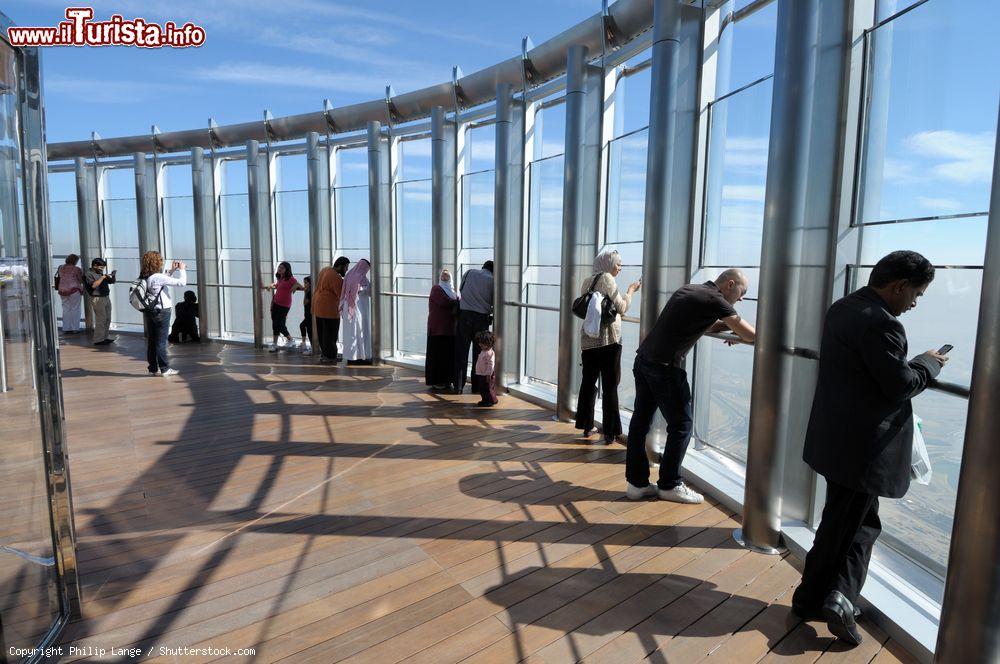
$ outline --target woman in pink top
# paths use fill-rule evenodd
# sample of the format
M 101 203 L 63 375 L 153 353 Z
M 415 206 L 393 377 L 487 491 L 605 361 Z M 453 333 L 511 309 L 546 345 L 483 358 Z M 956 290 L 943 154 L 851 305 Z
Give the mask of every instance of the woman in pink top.
M 83 287 L 83 271 L 77 264 L 79 260 L 79 256 L 75 254 L 69 254 L 66 259 L 65 263 L 59 267 L 55 275 L 55 288 L 60 294 L 62 305 L 62 330 L 64 334 L 79 334 L 80 318 L 80 306 L 82 301 Z
M 493 348 L 495 344 L 495 335 L 488 331 L 482 331 L 476 335 L 475 340 L 480 350 L 475 366 L 475 375 L 480 377 L 479 384 L 481 400 L 476 406 L 491 407 L 498 403 L 495 387 L 495 354 Z
M 287 328 L 286 320 L 292 304 L 292 296 L 294 292 L 303 289 L 294 277 L 290 263 L 283 261 L 278 266 L 275 276 L 275 282 L 266 288 L 274 292 L 271 307 L 271 314 L 273 333 L 273 338 L 270 352 L 276 352 L 278 348 L 279 335 L 286 337 L 286 347 L 295 347 L 296 343 Z

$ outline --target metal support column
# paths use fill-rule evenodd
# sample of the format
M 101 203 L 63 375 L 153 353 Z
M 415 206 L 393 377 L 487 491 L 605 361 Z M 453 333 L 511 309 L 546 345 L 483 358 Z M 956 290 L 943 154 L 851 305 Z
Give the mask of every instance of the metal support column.
M 505 389 L 518 381 L 520 346 L 520 316 L 518 310 L 509 307 L 504 303 L 519 301 L 522 263 L 521 251 L 523 232 L 525 154 L 524 143 L 525 104 L 513 97 L 514 89 L 511 84 L 498 84 L 496 100 L 495 151 L 494 242 L 494 331 L 498 338 L 495 373 L 498 388 Z
M 24 49 L 21 63 L 25 88 L 19 96 L 22 139 L 22 170 L 26 240 L 34 334 L 34 362 L 37 379 L 38 412 L 45 444 L 45 463 L 53 532 L 55 561 L 61 582 L 60 594 L 70 618 L 81 617 L 81 592 L 78 574 L 72 495 L 64 426 L 64 415 L 58 352 L 58 338 L 52 304 L 49 202 L 47 187 L 47 162 L 43 126 L 43 106 L 38 49 Z
M 269 209 L 268 182 L 267 171 L 268 165 L 260 153 L 260 146 L 258 141 L 252 139 L 247 142 L 247 166 L 248 188 L 247 192 L 249 212 L 252 296 L 254 340 L 255 347 L 263 348 L 266 338 L 271 335 L 269 317 L 265 317 L 266 306 L 264 300 L 266 293 L 263 287 L 271 283 L 270 276 L 273 272 L 271 226 Z
M 1000 447 L 997 443 L 1000 420 L 996 395 L 1000 393 L 1000 301 L 995 292 L 995 284 L 1000 283 L 1000 133 L 998 133 L 994 158 L 991 199 L 979 315 L 964 446 L 957 495 L 944 599 L 934 662 L 1000 662 L 1000 492 L 996 491 L 995 479 L 1000 471 Z
M 307 155 L 308 209 L 310 256 L 310 271 L 315 285 L 320 269 L 333 264 L 332 230 L 330 202 L 330 160 L 326 147 L 320 144 L 320 135 L 316 132 L 309 132 L 307 136 Z M 312 337 L 314 341 L 318 339 L 317 320 L 313 316 L 313 326 Z
M 694 180 L 698 134 L 698 98 L 701 52 L 701 10 L 677 0 L 655 0 L 654 7 L 652 61 L 645 200 L 642 274 L 643 286 L 640 292 L 640 340 L 648 334 L 671 294 L 689 279 L 691 244 L 693 236 Z M 647 449 L 662 448 L 665 426 L 658 414 L 647 440 Z
M 604 79 L 602 67 L 589 65 L 587 47 L 576 45 L 568 49 L 562 241 L 556 418 L 570 420 L 575 413 L 576 395 L 581 379 L 579 338 L 581 322 L 571 311 L 573 300 L 578 296 L 579 285 L 592 271 L 593 260 L 597 250 L 597 235 L 599 219 L 601 146 L 601 126 L 603 115 L 603 89 Z
M 88 166 L 84 158 L 78 156 L 75 160 L 76 192 L 78 223 L 80 242 L 80 266 L 85 271 L 90 268 L 91 259 L 101 256 L 100 228 L 99 212 L 95 179 L 95 169 Z M 87 329 L 93 330 L 93 313 L 89 297 L 84 296 L 85 325 Z
M 192 193 L 194 214 L 195 254 L 200 321 L 200 339 L 207 342 L 211 336 L 221 336 L 220 304 L 219 288 L 208 284 L 219 284 L 218 251 L 215 223 L 216 218 L 213 169 L 210 161 L 206 166 L 203 147 L 193 147 L 192 152 Z
M 140 256 L 148 251 L 158 251 L 162 253 L 163 249 L 160 245 L 160 238 L 155 199 L 155 181 L 156 174 L 149 169 L 145 153 L 137 152 L 134 156 L 135 197 L 137 216 L 139 250 Z
M 382 133 L 382 124 L 376 120 L 367 123 L 370 234 L 370 261 L 372 269 L 370 279 L 372 285 L 371 318 L 372 350 L 375 363 L 379 363 L 391 350 L 392 328 L 392 309 L 385 293 L 392 292 L 391 179 L 390 139 Z
M 457 121 L 448 120 L 444 107 L 437 106 L 432 109 L 431 122 L 432 176 L 432 266 L 431 284 L 436 284 L 442 268 L 449 268 L 457 285 L 460 275 L 456 275 L 457 269 L 457 256 L 456 237 L 457 211 L 456 161 Z
M 789 352 L 792 347 L 816 351 L 820 343 L 824 313 L 832 298 L 832 247 L 840 225 L 847 222 L 840 192 L 850 178 L 840 165 L 848 138 L 845 134 L 848 84 L 845 72 L 852 58 L 853 3 L 789 0 L 778 0 L 778 27 L 763 228 L 763 237 L 750 415 L 743 525 L 733 536 L 750 549 L 771 553 L 780 551 L 782 516 L 807 519 L 808 505 L 800 498 L 808 492 L 808 472 L 800 457 L 818 371 L 816 360 Z M 783 507 L 783 491 L 798 500 Z

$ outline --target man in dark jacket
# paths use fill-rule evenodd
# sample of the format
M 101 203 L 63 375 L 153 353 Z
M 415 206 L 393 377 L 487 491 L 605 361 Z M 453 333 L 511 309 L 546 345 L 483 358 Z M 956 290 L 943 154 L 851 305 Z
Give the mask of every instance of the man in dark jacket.
M 855 624 L 855 605 L 866 576 L 872 549 L 881 529 L 878 513 L 878 497 L 902 498 L 909 486 L 913 432 L 913 417 L 910 399 L 923 391 L 948 359 L 932 350 L 907 360 L 907 336 L 897 317 L 912 308 L 934 278 L 934 267 L 920 254 L 910 251 L 895 251 L 881 259 L 872 270 L 868 285 L 834 303 L 826 314 L 820 352 L 819 375 L 805 441 L 804 460 L 827 481 L 826 501 L 813 546 L 806 558 L 802 582 L 793 595 L 793 610 L 806 617 L 825 616 L 831 633 L 855 646 L 862 641 Z

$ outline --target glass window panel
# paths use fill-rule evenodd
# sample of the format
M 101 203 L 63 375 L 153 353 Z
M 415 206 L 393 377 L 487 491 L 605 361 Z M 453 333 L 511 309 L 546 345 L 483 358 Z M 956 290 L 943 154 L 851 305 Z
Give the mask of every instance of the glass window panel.
M 430 179 L 432 174 L 431 153 L 431 140 L 427 138 L 413 140 L 401 140 L 398 147 L 400 167 L 397 176 L 398 180 Z
M 1000 17 L 1000 5 L 992 0 L 961 1 L 931 0 L 877 29 L 872 35 L 871 99 L 868 107 L 861 221 L 889 220 L 988 211 L 997 116 L 997 90 L 1000 86 L 1000 43 L 994 35 Z
M 226 194 L 246 194 L 248 187 L 247 165 L 245 159 L 228 159 L 223 162 L 222 169 L 222 192 Z
M 139 259 L 137 250 L 123 256 L 116 255 L 124 252 L 117 252 L 115 256 L 108 256 L 107 271 L 117 270 L 116 282 L 111 288 L 112 314 L 112 322 L 114 326 L 126 329 L 133 329 L 141 328 L 143 322 L 141 313 L 134 309 L 128 301 L 128 290 L 132 280 L 138 279 L 139 267 Z
M 627 242 L 642 242 L 644 233 L 644 222 L 648 129 L 614 140 L 609 144 L 609 181 L 607 205 L 606 242 L 612 244 Z
M 559 156 L 531 163 L 530 168 L 529 249 L 529 265 L 537 266 L 541 265 L 556 266 L 561 264 L 562 219 L 563 197 L 564 163 L 563 156 Z
M 696 344 L 694 400 L 696 439 L 705 443 L 742 463 L 746 463 L 753 364 L 753 347 L 746 345 L 729 346 L 715 338 L 703 338 Z M 737 304 L 737 310 L 750 323 L 756 326 L 756 302 L 745 302 Z
M 58 256 L 63 258 L 70 253 L 79 254 L 81 250 L 79 238 L 79 232 L 77 204 L 75 201 L 53 201 L 49 203 L 50 219 L 50 229 L 51 253 L 54 257 Z
M 192 174 L 190 165 L 184 164 L 182 165 L 169 165 L 165 166 L 162 181 L 163 191 L 160 193 L 164 196 L 191 196 L 193 192 Z
M 132 167 L 125 168 L 106 168 L 102 169 L 102 197 L 105 199 L 123 199 L 130 198 L 134 199 L 135 195 L 135 184 L 134 171 Z
M 565 145 L 565 128 L 566 116 L 565 99 L 561 98 L 560 103 L 537 111 L 535 115 L 534 136 L 534 159 L 538 160 L 563 154 Z
M 277 156 L 275 167 L 276 172 L 275 189 L 279 191 L 303 191 L 308 189 L 307 174 L 307 159 L 305 154 L 294 154 Z
M 876 22 L 882 21 L 917 3 L 920 0 L 877 0 L 877 13 Z
M 397 351 L 405 354 L 424 357 L 426 350 L 426 337 L 428 306 L 428 300 L 421 298 L 399 297 L 394 298 L 397 316 Z M 418 294 L 429 294 L 432 284 L 430 278 L 415 278 L 405 277 L 396 280 L 396 288 L 398 292 Z
M 463 198 L 463 216 L 462 241 L 464 249 L 492 249 L 494 242 L 494 209 L 495 175 L 493 170 L 467 175 L 462 178 Z
M 614 116 L 615 120 L 614 137 L 648 126 L 649 118 L 651 79 L 651 68 L 647 67 L 641 71 L 630 74 L 619 79 L 615 89 L 615 103 Z M 651 56 L 651 51 L 647 51 L 632 59 L 630 63 L 642 62 Z
M 76 201 L 76 176 L 75 171 L 65 172 L 50 172 L 47 179 L 49 199 L 51 201 Z
M 903 553 L 942 577 L 945 573 L 951 537 L 967 415 L 967 401 L 955 396 L 929 390 L 912 399 L 913 412 L 922 419 L 921 428 L 933 470 L 931 482 L 926 486 L 912 482 L 906 496 L 899 500 L 885 500 L 880 503 L 880 518 L 882 522 L 882 541 Z
M 226 335 L 253 335 L 252 305 L 252 290 L 244 288 L 225 287 L 221 289 L 224 303 L 224 328 Z M 249 263 L 246 270 L 249 271 Z
M 874 265 L 880 258 L 892 251 L 903 248 L 919 252 L 928 258 L 934 265 L 983 265 L 988 218 L 984 215 L 979 217 L 865 226 L 862 237 L 862 264 Z
M 467 130 L 465 134 L 465 172 L 474 172 L 495 168 L 495 124 L 485 125 Z
M 278 226 L 278 261 L 305 261 L 308 265 L 309 257 L 309 232 L 308 191 L 301 190 L 297 191 L 279 191 L 274 193 L 276 221 Z
M 163 198 L 163 212 L 167 243 L 166 252 L 170 260 L 177 259 L 185 261 L 189 266 L 193 266 L 196 257 L 193 196 L 172 196 Z
M 336 243 L 339 253 L 343 253 L 355 262 L 359 258 L 367 256 L 370 246 L 370 238 L 369 217 L 370 213 L 367 186 L 358 186 L 354 187 L 338 188 L 335 191 Z M 351 254 L 352 250 L 361 253 L 356 257 Z
M 222 222 L 222 249 L 250 249 L 249 207 L 247 194 L 242 194 L 223 194 L 220 198 L 220 211 Z
M 634 406 L 635 398 L 635 384 L 632 369 L 638 348 L 640 327 L 638 323 L 628 322 L 622 322 L 622 331 L 621 379 L 618 388 L 620 409 L 632 412 Z M 633 301 L 634 311 L 630 311 L 629 315 L 638 317 L 639 311 L 639 296 L 637 295 Z
M 769 79 L 713 105 L 706 189 L 706 223 L 704 231 L 703 265 L 754 266 L 760 262 L 769 133 L 772 85 Z
M 336 156 L 337 163 L 336 172 L 336 180 L 335 184 L 339 187 L 368 186 L 368 154 L 366 148 L 355 148 L 353 149 L 336 149 Z
M 397 261 L 403 263 L 431 263 L 431 181 L 421 181 L 396 184 L 396 228 L 398 235 L 396 243 L 396 251 Z
M 558 347 L 559 312 L 533 309 L 526 309 L 525 373 L 530 381 L 547 383 L 554 388 L 557 382 L 558 369 L 557 364 L 557 354 L 551 351 Z M 559 307 L 559 286 L 528 284 L 527 289 L 527 303 L 541 305 Z
M 736 23 L 729 24 L 724 30 L 719 51 L 721 55 L 716 80 L 716 98 L 774 72 L 777 19 L 777 2 L 774 2 Z

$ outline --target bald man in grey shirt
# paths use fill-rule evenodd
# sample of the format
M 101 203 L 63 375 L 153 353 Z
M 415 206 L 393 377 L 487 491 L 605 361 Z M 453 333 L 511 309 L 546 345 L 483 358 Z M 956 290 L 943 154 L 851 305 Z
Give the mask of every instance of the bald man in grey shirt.
M 461 393 L 465 387 L 469 364 L 470 346 L 472 347 L 472 363 L 474 367 L 479 353 L 479 346 L 471 343 L 478 332 L 488 330 L 493 309 L 493 292 L 494 286 L 493 261 L 486 261 L 481 269 L 471 269 L 466 272 L 461 288 L 460 310 L 457 328 L 456 351 L 456 378 L 454 382 L 457 393 Z M 474 394 L 478 391 L 478 378 L 473 375 L 471 389 Z

